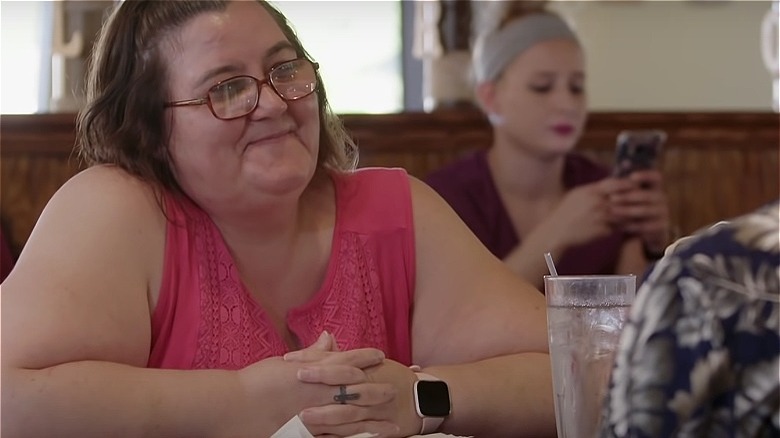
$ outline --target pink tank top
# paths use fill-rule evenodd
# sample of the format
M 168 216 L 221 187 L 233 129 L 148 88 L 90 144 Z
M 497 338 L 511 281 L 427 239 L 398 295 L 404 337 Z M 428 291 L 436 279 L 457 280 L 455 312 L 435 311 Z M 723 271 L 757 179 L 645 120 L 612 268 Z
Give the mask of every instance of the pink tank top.
M 344 174 L 332 173 L 338 207 L 331 255 L 324 283 L 306 304 L 288 311 L 286 324 L 304 346 L 312 344 L 324 329 L 333 334 L 342 350 L 366 347 L 380 348 L 390 358 L 406 365 L 411 365 L 410 317 L 415 278 L 415 255 L 410 186 L 405 170 L 373 168 Z M 249 294 L 241 281 L 233 260 L 217 227 L 205 213 L 190 201 L 184 201 L 166 194 L 164 201 L 168 219 L 162 283 L 158 303 L 152 314 L 152 343 L 148 367 L 175 369 L 239 369 L 265 358 L 282 355 L 288 351 L 281 335 L 274 328 L 263 309 Z

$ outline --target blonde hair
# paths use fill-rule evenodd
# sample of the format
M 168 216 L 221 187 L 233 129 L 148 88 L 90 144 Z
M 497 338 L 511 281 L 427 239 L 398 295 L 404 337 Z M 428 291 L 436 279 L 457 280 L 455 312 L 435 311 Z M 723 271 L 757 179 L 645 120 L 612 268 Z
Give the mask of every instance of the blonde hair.
M 535 0 L 531 1 L 527 0 L 513 0 L 509 1 L 502 1 L 503 10 L 497 23 L 496 30 L 502 29 L 515 20 L 531 15 L 542 13 L 557 15 L 547 9 L 548 1 L 546 0 Z

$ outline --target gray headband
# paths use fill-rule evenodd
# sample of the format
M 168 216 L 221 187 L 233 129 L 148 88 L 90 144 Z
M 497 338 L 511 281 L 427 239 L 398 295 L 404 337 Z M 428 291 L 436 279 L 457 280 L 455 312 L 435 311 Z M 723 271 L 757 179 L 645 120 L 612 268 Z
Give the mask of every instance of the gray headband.
M 564 20 L 555 15 L 547 13 L 537 13 L 517 20 L 497 31 L 479 37 L 475 43 L 473 55 L 473 65 L 475 78 L 478 83 L 495 80 L 503 71 L 509 63 L 521 53 L 536 44 L 546 40 L 559 39 L 569 39 L 578 43 L 577 37 Z

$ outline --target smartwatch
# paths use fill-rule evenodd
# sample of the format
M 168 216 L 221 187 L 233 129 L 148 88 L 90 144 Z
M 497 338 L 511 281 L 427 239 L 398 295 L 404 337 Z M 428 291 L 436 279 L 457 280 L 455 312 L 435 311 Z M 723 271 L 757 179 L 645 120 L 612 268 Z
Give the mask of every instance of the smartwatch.
M 451 414 L 451 403 L 448 385 L 443 381 L 433 376 L 420 372 L 416 372 L 417 380 L 414 384 L 413 393 L 416 413 L 422 418 L 422 425 L 421 434 L 426 434 L 434 432 L 439 429 L 445 418 Z

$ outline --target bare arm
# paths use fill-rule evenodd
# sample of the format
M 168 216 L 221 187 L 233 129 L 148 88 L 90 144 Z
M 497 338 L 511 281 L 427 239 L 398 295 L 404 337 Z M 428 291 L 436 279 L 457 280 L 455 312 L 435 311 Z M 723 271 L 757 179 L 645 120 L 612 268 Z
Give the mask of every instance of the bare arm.
M 570 190 L 552 213 L 529 233 L 517 247 L 503 261 L 517 274 L 526 279 L 539 289 L 543 288 L 543 277 L 548 272 L 542 254 L 550 251 L 556 260 L 567 248 L 607 235 L 617 227 L 639 237 L 626 241 L 620 253 L 616 272 L 641 275 L 648 265 L 642 247 L 643 243 L 655 251 L 663 250 L 668 232 L 668 210 L 662 184 L 662 176 L 657 170 L 634 172 L 629 178 L 608 178 Z
M 543 254 L 550 252 L 554 260 L 558 260 L 567 247 L 567 246 L 559 241 L 554 234 L 545 233 L 542 228 L 538 227 L 534 231 L 524 238 L 522 242 L 511 252 L 503 259 L 504 263 L 516 274 L 541 291 L 543 288 L 543 277 L 549 273 Z
M 535 436 L 554 435 L 555 431 L 544 297 L 529 284 L 521 280 L 485 249 L 445 203 L 426 186 L 412 180 L 417 254 L 417 283 L 413 321 L 413 357 L 415 362 L 450 385 L 454 412 L 444 424 L 444 431 L 462 434 L 476 434 L 487 430 L 494 436 Z
M 523 240 L 504 260 L 509 268 L 541 290 L 543 286 L 543 278 L 548 272 L 543 256 L 544 252 L 550 252 L 556 260 L 570 247 L 581 244 L 606 235 L 614 231 L 614 218 L 610 211 L 612 207 L 609 198 L 612 194 L 634 187 L 630 181 L 613 178 L 608 178 L 597 182 L 577 187 L 569 191 L 550 214 L 529 233 Z
M 146 363 L 150 346 L 150 308 L 148 296 L 153 274 L 151 262 L 161 263 L 162 223 L 155 213 L 155 201 L 141 184 L 114 169 L 97 168 L 79 175 L 65 185 L 52 199 L 44 211 L 15 268 L 3 286 L 2 318 L 3 338 L 2 373 L 3 432 L 15 437 L 74 436 L 106 436 L 203 435 L 217 422 L 213 412 L 198 408 L 196 400 L 203 400 L 219 386 L 237 387 L 237 380 L 228 373 L 209 373 L 211 378 L 171 371 L 141 370 Z M 201 425 L 184 414 L 203 420 Z
M 164 241 L 164 219 L 149 188 L 112 167 L 87 170 L 66 184 L 52 199 L 40 219 L 15 268 L 2 287 L 2 432 L 11 437 L 77 436 L 82 437 L 153 437 L 268 436 L 302 407 L 325 403 L 333 396 L 330 387 L 309 386 L 305 391 L 296 378 L 297 365 L 284 363 L 280 358 L 263 361 L 241 371 L 186 371 L 145 369 L 150 349 L 150 299 L 158 290 Z M 287 394 L 276 398 L 274 403 L 268 403 L 271 394 Z
M 631 238 L 622 245 L 616 269 L 616 273 L 621 274 L 633 274 L 639 277 L 643 275 L 649 264 L 643 253 L 641 238 Z

